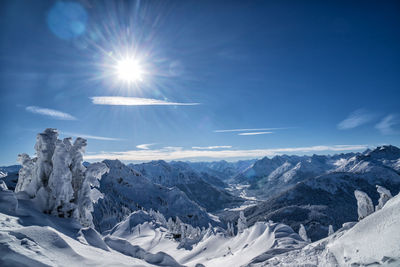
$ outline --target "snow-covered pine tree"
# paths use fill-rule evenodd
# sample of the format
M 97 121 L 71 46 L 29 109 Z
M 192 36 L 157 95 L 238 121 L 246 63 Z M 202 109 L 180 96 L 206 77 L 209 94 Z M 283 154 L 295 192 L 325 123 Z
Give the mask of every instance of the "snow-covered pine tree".
M 239 215 L 238 224 L 237 222 L 238 233 L 242 233 L 247 227 L 247 221 L 245 216 L 244 215 L 243 211 L 240 211 Z
M 333 226 L 331 225 L 329 225 L 328 232 L 328 236 L 332 235 L 334 233 Z
M 300 237 L 305 241 L 309 242 L 312 241 L 308 238 L 306 230 L 303 224 L 300 224 L 299 233 Z
M 22 166 L 20 170 L 19 171 L 18 180 L 17 184 L 15 188 L 15 192 L 20 192 L 22 191 L 27 193 L 30 197 L 34 197 L 37 191 L 30 188 L 32 180 L 34 167 L 34 162 L 27 153 L 23 153 L 19 155 L 17 160 L 21 165 Z
M 378 201 L 378 205 L 375 208 L 376 211 L 382 209 L 384 205 L 385 205 L 387 201 L 393 197 L 390 191 L 384 187 L 382 186 L 376 185 L 377 190 L 380 195 L 380 197 Z
M 355 189 L 354 194 L 357 200 L 358 210 L 358 219 L 361 220 L 369 215 L 374 212 L 374 207 L 371 199 L 365 192 L 357 190 L 356 191 Z
M 62 141 L 57 139 L 56 145 L 52 159 L 52 171 L 48 183 L 48 187 L 50 188 L 50 192 L 51 214 L 62 217 L 71 217 L 72 213 L 75 208 L 75 204 L 73 203 L 73 199 L 74 193 L 71 182 L 72 180 L 72 174 L 70 170 L 70 166 L 72 161 L 72 158 L 70 154 L 70 149 L 72 145 L 70 138 L 66 138 Z

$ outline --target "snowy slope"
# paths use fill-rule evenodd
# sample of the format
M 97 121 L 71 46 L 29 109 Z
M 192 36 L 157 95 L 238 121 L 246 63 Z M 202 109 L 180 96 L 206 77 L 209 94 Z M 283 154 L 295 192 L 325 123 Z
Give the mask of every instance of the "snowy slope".
M 100 181 L 100 191 L 104 194 L 104 198 L 99 200 L 94 209 L 94 221 L 95 225 L 99 231 L 103 231 L 111 229 L 114 225 L 126 218 L 131 212 L 141 208 L 159 210 L 166 218 L 178 216 L 183 221 L 194 225 L 205 226 L 210 222 L 215 223 L 205 210 L 192 201 L 180 190 L 174 187 L 170 188 L 153 183 L 145 177 L 117 160 L 107 160 L 103 162 L 110 168 L 109 173 L 105 174 Z
M 139 246 L 150 252 L 155 253 L 162 251 L 174 257 L 180 263 L 187 266 L 195 266 L 198 262 L 207 266 L 240 266 L 249 262 L 264 253 L 276 254 L 303 247 L 307 244 L 289 227 L 283 224 L 259 222 L 250 228 L 244 230 L 244 232 L 232 237 L 227 235 L 216 228 L 206 230 L 201 240 L 193 246 L 192 250 L 187 250 L 183 248 L 179 248 L 178 243 L 170 235 L 165 227 L 153 221 L 147 221 L 137 225 L 130 221 L 134 218 L 130 218 L 116 226 L 110 234 L 109 239 L 118 238 L 127 240 L 130 244 Z
M 0 266 L 24 266 L 28 267 L 37 266 L 155 266 L 140 259 L 126 256 L 105 246 L 99 234 L 93 230 L 80 231 L 80 225 L 71 219 L 64 219 L 44 214 L 34 208 L 30 200 L 20 200 L 12 205 L 11 201 L 5 202 L 5 199 L 12 199 L 16 200 L 13 192 L 9 191 L 0 191 Z
M 326 238 L 311 244 L 300 250 L 293 251 L 272 257 L 263 262 L 251 264 L 250 266 L 324 266 L 328 267 L 341 266 L 400 266 L 400 213 L 398 212 L 400 208 L 400 194 L 387 202 L 383 209 L 376 211 L 351 227 L 351 225 L 340 229 L 332 235 Z

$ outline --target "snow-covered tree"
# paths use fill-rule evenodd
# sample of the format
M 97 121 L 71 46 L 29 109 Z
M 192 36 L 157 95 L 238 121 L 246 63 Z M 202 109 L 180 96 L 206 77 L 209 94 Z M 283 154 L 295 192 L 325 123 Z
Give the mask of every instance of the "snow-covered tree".
M 243 211 L 240 211 L 239 215 L 238 224 L 237 222 L 238 233 L 242 233 L 247 227 L 247 221 L 245 216 L 244 215 Z
M 48 183 L 51 192 L 50 194 L 52 206 L 51 209 L 52 209 L 51 213 L 54 215 L 57 215 L 61 217 L 70 217 L 75 207 L 73 200 L 74 193 L 71 182 L 72 180 L 72 174 L 70 170 L 70 167 L 72 160 L 70 153 L 71 142 L 70 138 L 66 138 L 62 141 L 58 139 L 56 145 L 52 159 L 53 165 L 51 174 Z
M 334 232 L 333 226 L 331 225 L 329 225 L 328 232 L 328 236 L 332 235 Z
M 78 208 L 73 216 L 80 221 L 82 225 L 87 226 L 92 226 L 92 222 L 93 218 L 91 213 L 93 212 L 93 203 L 96 203 L 99 199 L 103 197 L 100 191 L 95 188 L 100 186 L 99 181 L 102 175 L 108 171 L 108 167 L 103 163 L 93 163 L 88 166 L 86 170 L 83 182 L 78 193 L 77 204 Z
M 234 228 L 233 223 L 228 222 L 227 227 L 227 235 L 230 236 L 234 236 Z
M 390 191 L 384 187 L 382 186 L 376 185 L 377 190 L 380 195 L 380 197 L 378 201 L 378 205 L 375 208 L 375 210 L 379 210 L 383 208 L 387 201 L 393 197 Z
M 372 213 L 374 212 L 374 207 L 371 199 L 365 192 L 357 190 L 355 190 L 354 193 L 357 200 L 358 210 L 358 219 L 360 220 L 366 217 Z
M 37 191 L 30 188 L 32 180 L 34 167 L 34 162 L 27 153 L 23 153 L 19 155 L 17 160 L 22 166 L 19 172 L 18 178 L 18 182 L 15 188 L 15 192 L 25 191 L 30 197 L 34 197 Z
M 86 168 L 82 165 L 83 161 L 83 157 L 87 143 L 85 139 L 78 137 L 75 141 L 73 145 L 70 150 L 72 159 L 71 165 L 72 179 L 72 185 L 74 192 L 74 199 L 78 199 L 78 193 L 81 189 L 83 182 L 85 174 L 84 173 Z
M 62 217 L 73 217 L 77 219 L 85 226 L 92 226 L 92 219 L 93 203 L 97 201 L 102 195 L 95 187 L 99 186 L 99 180 L 104 173 L 108 171 L 107 166 L 103 163 L 96 163 L 92 164 L 87 168 L 82 165 L 83 159 L 83 155 L 86 144 L 86 140 L 81 138 L 77 138 L 72 146 L 70 137 L 59 141 L 57 129 L 47 129 L 42 133 L 38 133 L 35 146 L 36 157 L 32 159 L 26 154 L 19 155 L 18 160 L 22 166 L 19 172 L 19 177 L 15 192 L 24 192 L 33 199 L 39 209 L 46 213 L 50 213 Z
M 172 233 L 174 230 L 175 224 L 171 217 L 170 217 L 167 222 L 167 225 L 168 231 Z
M 305 241 L 310 242 L 310 239 L 308 238 L 306 230 L 303 224 L 300 224 L 299 232 L 299 236 Z

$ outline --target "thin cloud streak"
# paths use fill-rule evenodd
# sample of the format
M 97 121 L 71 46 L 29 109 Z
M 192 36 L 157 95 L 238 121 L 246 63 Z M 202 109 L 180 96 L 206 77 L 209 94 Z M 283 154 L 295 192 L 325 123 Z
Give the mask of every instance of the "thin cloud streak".
M 148 98 L 130 97 L 108 96 L 97 96 L 93 97 L 89 98 L 91 99 L 93 104 L 102 105 L 106 105 L 129 106 L 149 106 L 160 105 L 185 106 L 198 105 L 201 103 L 187 103 L 171 102 L 163 100 L 154 99 Z
M 347 118 L 340 122 L 337 126 L 338 129 L 343 130 L 352 129 L 367 123 L 374 119 L 375 115 L 366 111 L 362 109 L 358 109 L 350 114 Z
M 136 148 L 144 150 L 149 150 L 150 148 L 150 146 L 152 146 L 156 144 L 157 143 L 151 143 L 149 144 L 141 144 L 136 146 Z
M 75 137 L 79 137 L 87 139 L 99 140 L 106 141 L 123 141 L 124 139 L 115 138 L 109 137 L 98 136 L 92 135 L 83 134 L 67 132 L 61 132 L 61 134 Z
M 233 147 L 231 146 L 209 146 L 205 147 L 193 146 L 192 149 L 201 150 L 206 150 L 221 149 L 228 149 Z
M 215 130 L 213 131 L 217 133 L 234 132 L 242 132 L 259 131 L 266 131 L 281 130 L 290 129 L 290 127 L 286 127 L 284 128 L 264 128 L 246 129 L 233 129 L 219 130 Z
M 52 109 L 45 108 L 36 106 L 28 106 L 24 109 L 27 111 L 32 113 L 46 116 L 50 117 L 54 119 L 63 120 L 77 120 L 75 117 L 67 113 L 60 111 Z
M 237 135 L 245 136 L 258 135 L 271 134 L 274 132 L 246 132 L 244 133 L 240 133 Z
M 393 128 L 395 125 L 400 124 L 400 120 L 399 120 L 398 116 L 394 115 L 395 114 L 390 114 L 383 118 L 379 123 L 375 125 L 375 128 L 379 130 L 383 135 L 388 135 L 395 134 L 400 133 Z
M 125 161 L 141 161 L 141 162 L 161 159 L 166 160 L 173 160 L 192 159 L 196 160 L 208 158 L 209 159 L 224 159 L 247 158 L 258 158 L 266 156 L 273 156 L 281 154 L 293 153 L 298 154 L 304 153 L 327 152 L 329 151 L 336 152 L 355 151 L 364 150 L 369 147 L 366 145 L 340 145 L 328 146 L 323 145 L 319 146 L 285 148 L 261 149 L 237 150 L 201 150 L 185 149 L 178 147 L 167 147 L 155 150 L 135 150 L 115 152 L 102 152 L 97 154 L 87 155 L 83 158 L 87 160 L 119 159 Z

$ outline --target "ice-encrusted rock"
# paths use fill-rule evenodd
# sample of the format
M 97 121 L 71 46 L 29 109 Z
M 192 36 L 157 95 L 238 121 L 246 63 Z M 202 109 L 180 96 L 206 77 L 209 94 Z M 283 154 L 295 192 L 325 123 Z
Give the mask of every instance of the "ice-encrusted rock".
M 357 200 L 358 212 L 358 219 L 361 220 L 369 215 L 374 212 L 374 207 L 371 199 L 365 192 L 357 190 L 356 191 L 355 189 L 354 194 Z

